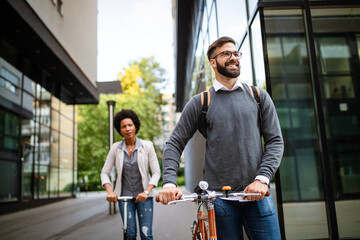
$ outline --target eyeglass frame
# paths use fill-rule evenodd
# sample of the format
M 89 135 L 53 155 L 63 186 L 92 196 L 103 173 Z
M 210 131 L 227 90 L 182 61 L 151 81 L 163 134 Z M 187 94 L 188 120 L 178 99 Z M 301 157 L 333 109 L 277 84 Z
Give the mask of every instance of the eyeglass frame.
M 232 56 L 233 54 L 234 56 L 236 58 L 241 59 L 242 55 L 242 52 L 238 51 L 225 51 L 218 53 L 218 54 L 211 58 L 212 59 L 214 59 L 220 55 L 222 55 L 226 52 L 230 52 L 231 54 L 228 58 L 229 60 Z M 234 54 L 236 52 L 240 53 L 239 54 L 239 55 L 237 58 Z

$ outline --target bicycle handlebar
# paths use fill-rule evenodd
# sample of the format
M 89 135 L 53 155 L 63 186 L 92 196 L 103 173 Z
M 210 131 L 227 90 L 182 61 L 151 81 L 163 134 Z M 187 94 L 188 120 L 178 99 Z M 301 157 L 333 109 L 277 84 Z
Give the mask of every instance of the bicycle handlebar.
M 121 201 L 131 200 L 137 197 L 129 196 L 120 196 L 116 198 L 118 199 L 116 200 Z
M 200 200 L 201 201 L 209 200 L 217 198 L 238 198 L 235 200 L 240 201 L 250 201 L 245 198 L 247 196 L 261 196 L 261 193 L 253 193 L 237 192 L 227 193 L 229 194 L 219 192 L 211 191 L 205 191 L 207 192 L 201 194 L 193 193 L 187 195 L 183 195 L 180 200 L 174 200 L 169 202 L 168 205 L 177 204 L 175 203 L 182 202 L 192 202 Z M 156 198 L 156 202 L 159 202 L 159 197 L 157 194 Z M 269 193 L 267 193 L 266 196 L 269 196 Z

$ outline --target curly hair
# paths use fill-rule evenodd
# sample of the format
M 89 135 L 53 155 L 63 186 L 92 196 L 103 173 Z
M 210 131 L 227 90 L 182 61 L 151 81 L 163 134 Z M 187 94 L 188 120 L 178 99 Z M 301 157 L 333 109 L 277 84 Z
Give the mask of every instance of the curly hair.
M 127 109 L 123 109 L 120 112 L 116 113 L 115 117 L 114 115 L 114 126 L 118 133 L 122 136 L 122 135 L 120 132 L 120 124 L 122 120 L 126 118 L 130 118 L 133 122 L 136 128 L 136 135 L 140 128 L 141 124 L 138 116 L 133 110 Z

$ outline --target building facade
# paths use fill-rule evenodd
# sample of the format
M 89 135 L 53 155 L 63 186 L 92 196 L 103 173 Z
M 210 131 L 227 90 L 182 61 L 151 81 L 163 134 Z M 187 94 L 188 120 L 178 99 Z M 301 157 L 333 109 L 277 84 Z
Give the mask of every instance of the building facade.
M 192 1 L 174 1 L 176 33 L 175 40 L 176 62 L 176 109 L 179 113 L 191 96 L 202 91 L 212 85 L 214 76 L 206 56 L 207 47 L 220 36 L 230 36 L 237 42 L 242 53 L 240 80 L 248 84 L 256 85 L 267 90 L 274 101 L 280 121 L 285 143 L 285 150 L 281 165 L 273 182 L 276 187 L 277 206 L 283 239 L 331 239 L 360 238 L 360 231 L 358 225 L 360 218 L 360 104 L 360 5 L 358 1 L 331 1 L 309 0 L 296 1 L 244 0 L 196 0 Z M 188 144 L 185 151 L 185 170 L 187 187 L 191 190 L 201 177 L 203 154 L 199 154 L 199 149 L 203 149 L 204 141 L 198 133 Z
M 0 214 L 21 209 L 66 197 L 74 196 L 76 192 L 77 172 L 77 111 L 76 104 L 98 103 L 98 93 L 96 85 L 97 45 L 97 1 L 73 1 L 51 0 L 40 1 L 34 0 L 9 0 L 0 2 L 1 33 L 0 37 L 0 178 L 2 183 L 0 189 Z

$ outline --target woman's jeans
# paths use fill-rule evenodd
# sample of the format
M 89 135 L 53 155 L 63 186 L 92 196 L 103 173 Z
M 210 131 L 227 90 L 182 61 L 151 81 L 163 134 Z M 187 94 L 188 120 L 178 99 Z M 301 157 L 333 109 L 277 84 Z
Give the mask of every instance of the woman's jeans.
M 243 240 L 243 226 L 249 239 L 250 240 L 264 240 L 262 239 L 270 240 L 281 239 L 278 220 L 274 204 L 271 195 L 259 201 L 247 202 L 241 202 L 218 199 L 215 200 L 215 206 L 216 222 L 218 237 L 219 240 L 225 239 L 226 240 Z M 226 211 L 226 215 L 224 214 L 224 210 Z
M 140 235 L 142 240 L 153 240 L 152 232 L 153 212 L 153 198 L 151 197 L 143 202 L 139 202 L 135 203 L 135 199 L 128 202 L 127 209 L 128 214 L 127 219 L 128 217 L 127 232 L 127 240 L 136 240 L 137 231 L 136 226 L 136 212 L 140 228 Z M 121 216 L 123 221 L 124 211 L 124 202 L 119 200 L 119 207 Z

